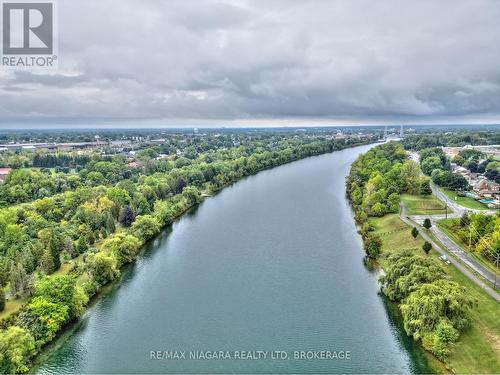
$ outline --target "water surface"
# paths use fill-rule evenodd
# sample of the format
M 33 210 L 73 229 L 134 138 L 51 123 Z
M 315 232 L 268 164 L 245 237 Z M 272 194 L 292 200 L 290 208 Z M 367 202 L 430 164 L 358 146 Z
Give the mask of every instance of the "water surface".
M 152 242 L 137 263 L 125 270 L 121 281 L 89 310 L 70 337 L 48 357 L 38 371 L 42 373 L 161 373 L 166 372 L 189 373 L 374 373 L 429 372 L 423 353 L 402 332 L 399 317 L 381 296 L 375 274 L 367 270 L 363 263 L 364 253 L 345 194 L 345 178 L 353 161 L 371 146 L 363 146 L 299 161 L 251 176 L 224 190 L 181 219 Z M 176 351 L 192 351 L 285 351 L 290 357 L 286 360 L 263 359 L 245 360 L 151 360 L 151 351 Z M 296 350 L 350 351 L 350 360 L 290 360 Z

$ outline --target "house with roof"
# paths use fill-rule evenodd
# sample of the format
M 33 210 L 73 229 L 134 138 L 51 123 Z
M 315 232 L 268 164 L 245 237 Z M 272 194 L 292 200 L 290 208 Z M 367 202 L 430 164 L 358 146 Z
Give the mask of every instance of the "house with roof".
M 486 179 L 481 179 L 483 180 L 479 180 L 473 187 L 473 190 L 479 197 L 492 198 L 499 196 L 500 196 L 500 184 L 490 181 Z

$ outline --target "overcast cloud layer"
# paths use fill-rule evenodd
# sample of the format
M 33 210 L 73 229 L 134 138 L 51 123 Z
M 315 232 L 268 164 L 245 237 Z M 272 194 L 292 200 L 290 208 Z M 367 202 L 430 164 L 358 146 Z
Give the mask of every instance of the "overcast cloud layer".
M 402 119 L 420 121 L 463 118 L 472 121 L 500 121 L 500 2 L 495 0 L 403 1 L 261 1 L 59 0 L 59 70 L 46 72 L 17 72 L 0 70 L 0 122 L 21 117 L 38 118 L 198 119 L 210 120 L 313 119 L 369 121 Z

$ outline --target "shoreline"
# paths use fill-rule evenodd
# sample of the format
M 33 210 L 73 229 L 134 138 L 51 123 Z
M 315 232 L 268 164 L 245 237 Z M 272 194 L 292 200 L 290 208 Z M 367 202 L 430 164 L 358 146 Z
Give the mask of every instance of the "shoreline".
M 67 340 L 82 321 L 86 314 L 90 312 L 93 306 L 115 287 L 120 285 L 123 274 L 120 277 L 102 286 L 89 300 L 85 308 L 85 311 L 81 317 L 63 327 L 58 333 L 54 339 L 42 347 L 38 353 L 32 358 L 32 364 L 28 373 L 36 373 L 36 370 L 43 364 L 42 362 L 46 359 L 63 344 Z M 313 157 L 329 154 L 347 149 L 374 144 L 374 142 L 362 142 L 352 145 L 347 145 L 344 147 L 327 152 L 311 155 L 304 158 L 299 158 L 275 165 L 269 168 L 264 168 L 252 174 L 247 175 L 236 181 L 229 183 L 218 189 L 212 190 L 208 192 L 204 191 L 201 195 L 201 201 L 188 207 L 179 214 L 173 218 L 172 223 L 162 226 L 160 232 L 143 244 L 135 260 L 120 267 L 120 271 L 134 265 L 138 258 L 143 255 L 150 243 L 151 243 L 166 230 L 170 228 L 190 211 L 198 207 L 208 198 L 216 196 L 223 190 L 248 177 L 254 176 L 263 171 L 270 170 L 288 164 Z
M 416 342 L 414 341 L 413 344 L 419 347 L 424 355 L 428 366 L 431 369 L 437 374 L 446 374 L 451 372 L 446 368 L 446 364 L 442 362 L 431 353 L 423 348 L 421 342 Z M 403 322 L 399 302 L 389 300 L 385 295 L 380 287 L 378 294 L 384 299 L 387 315 L 396 314 L 400 330 L 402 334 L 407 335 L 403 327 Z M 366 256 L 364 259 L 365 268 L 370 272 L 376 272 L 377 282 L 381 287 L 380 283 L 378 280 L 381 276 L 385 275 L 385 271 L 381 263 L 378 259 L 372 259 Z M 361 228 L 352 215 L 352 217 L 358 230 L 359 235 Z M 393 307 L 395 311 L 390 312 L 386 305 Z M 414 339 L 409 336 L 405 336 L 409 341 Z M 364 245 L 364 240 L 362 238 L 363 243 Z
M 408 336 L 424 351 L 429 367 L 437 373 L 468 373 L 473 369 L 480 369 L 485 373 L 495 373 L 498 366 L 495 353 L 494 333 L 497 328 L 494 317 L 497 306 L 492 298 L 456 268 L 443 266 L 439 258 L 439 251 L 433 246 L 430 251 L 423 248 L 427 240 L 421 227 L 415 234 L 412 229 L 416 227 L 402 219 L 403 196 L 408 190 L 400 191 L 398 211 L 395 203 L 384 210 L 375 211 L 366 201 L 372 196 L 360 196 L 360 189 L 357 184 L 360 183 L 363 189 L 371 180 L 362 178 L 369 170 L 371 175 L 383 169 L 384 160 L 390 160 L 397 151 L 396 146 L 379 150 L 378 159 L 374 162 L 372 154 L 361 156 L 351 169 L 351 174 L 346 182 L 347 194 L 359 234 L 360 234 L 371 267 L 376 268 L 382 273 L 390 272 L 380 284 L 380 293 L 385 295 L 396 304 L 397 308 L 407 320 L 409 303 L 418 304 L 417 300 L 408 295 L 405 286 L 397 287 L 394 274 L 405 275 L 401 267 L 403 263 L 397 263 L 406 256 L 407 261 L 421 259 L 422 265 L 435 266 L 442 271 L 436 282 L 414 282 L 414 287 L 419 288 L 440 287 L 439 283 L 447 283 L 457 289 L 456 298 L 465 304 L 463 308 L 469 322 L 467 326 L 461 326 L 459 335 L 443 349 L 428 342 L 422 341 L 422 336 L 413 339 L 415 332 L 411 331 L 411 325 L 404 320 L 405 332 L 411 332 Z M 414 190 L 409 193 L 426 203 L 427 195 Z M 407 163 L 397 159 L 391 169 L 397 168 L 397 163 Z M 368 167 L 373 163 L 379 163 L 371 169 Z M 417 289 L 409 293 L 419 293 Z M 427 331 L 423 334 L 434 334 Z M 393 256 L 396 263 L 392 262 Z

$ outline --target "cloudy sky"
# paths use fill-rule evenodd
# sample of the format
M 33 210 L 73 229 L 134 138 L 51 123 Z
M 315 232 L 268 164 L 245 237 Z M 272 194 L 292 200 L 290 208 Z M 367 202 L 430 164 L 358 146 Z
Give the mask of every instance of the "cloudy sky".
M 59 46 L 59 68 L 51 71 L 7 71 L 0 67 L 0 125 L 19 120 L 79 121 L 144 120 L 168 123 L 277 124 L 405 122 L 409 123 L 458 122 L 500 123 L 500 0 L 383 1 L 301 1 L 129 0 L 58 0 Z

